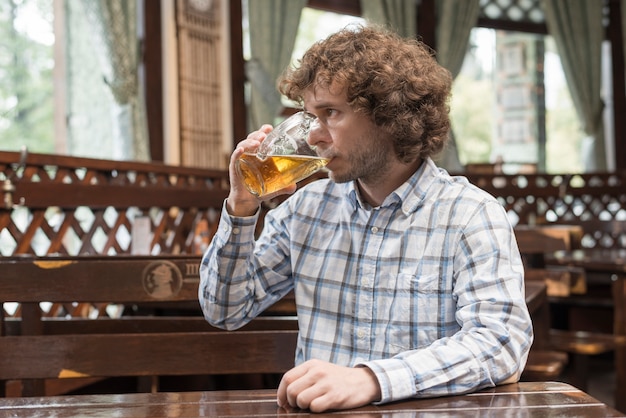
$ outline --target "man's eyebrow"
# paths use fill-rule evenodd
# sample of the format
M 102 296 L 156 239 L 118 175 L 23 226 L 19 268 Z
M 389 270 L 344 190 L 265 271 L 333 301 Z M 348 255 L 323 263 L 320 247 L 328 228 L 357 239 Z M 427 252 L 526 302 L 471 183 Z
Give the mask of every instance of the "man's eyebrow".
M 341 104 L 330 102 L 319 102 L 313 106 L 313 109 L 336 108 Z

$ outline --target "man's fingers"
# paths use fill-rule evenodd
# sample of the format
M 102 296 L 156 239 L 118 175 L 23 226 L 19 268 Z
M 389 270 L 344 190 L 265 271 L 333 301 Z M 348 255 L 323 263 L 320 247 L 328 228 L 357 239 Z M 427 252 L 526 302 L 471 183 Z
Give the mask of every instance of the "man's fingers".
M 289 405 L 303 409 L 310 409 L 312 402 L 321 397 L 327 392 L 327 387 L 316 379 L 309 373 L 307 373 L 288 385 L 286 392 Z
M 279 406 L 284 406 L 288 404 L 295 407 L 296 405 L 289 402 L 287 392 L 289 386 L 294 382 L 304 375 L 305 375 L 308 369 L 307 363 L 295 367 L 290 370 L 284 374 L 280 381 L 279 386 L 277 390 L 277 402 Z
M 372 371 L 365 367 L 352 368 L 339 366 L 314 360 L 310 360 L 286 373 L 280 383 L 277 402 L 281 406 L 288 406 L 309 409 L 314 412 L 321 412 L 332 409 L 344 409 L 357 407 L 370 403 L 375 400 L 380 400 L 380 388 L 376 378 Z

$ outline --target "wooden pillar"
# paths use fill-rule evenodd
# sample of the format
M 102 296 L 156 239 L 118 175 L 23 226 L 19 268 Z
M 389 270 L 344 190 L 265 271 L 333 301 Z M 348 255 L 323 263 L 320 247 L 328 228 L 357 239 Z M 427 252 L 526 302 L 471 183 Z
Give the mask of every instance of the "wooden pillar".
M 232 115 L 233 149 L 238 142 L 246 137 L 248 132 L 247 123 L 247 113 L 244 90 L 246 79 L 244 68 L 242 24 L 242 10 L 241 1 L 229 1 L 230 7 L 230 36 L 231 72 Z
M 162 58 L 161 1 L 149 0 L 144 0 L 144 34 L 143 57 L 145 80 L 146 111 L 148 128 L 149 148 L 152 161 L 164 162 L 164 142 L 163 123 L 164 117 L 163 113 Z
M 621 9 L 620 0 L 610 0 L 610 10 L 609 25 L 607 35 L 612 47 L 611 49 L 612 59 L 613 103 L 614 137 L 615 163 L 616 171 L 626 171 L 626 162 L 624 157 L 626 154 L 626 123 L 623 116 L 626 114 L 626 97 L 624 57 L 623 34 L 624 29 L 621 20 Z
M 422 40 L 427 45 L 434 49 L 436 52 L 436 9 L 435 0 L 422 0 L 418 7 L 417 16 L 417 28 L 418 38 Z

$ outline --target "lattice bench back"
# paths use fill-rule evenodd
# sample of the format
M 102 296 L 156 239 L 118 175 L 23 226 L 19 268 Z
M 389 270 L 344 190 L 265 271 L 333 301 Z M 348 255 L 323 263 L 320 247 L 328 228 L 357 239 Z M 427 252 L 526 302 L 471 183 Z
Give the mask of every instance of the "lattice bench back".
M 84 255 L 111 255 L 130 254 L 133 222 L 139 216 L 150 217 L 152 237 L 149 246 L 151 254 L 189 254 L 197 251 L 194 245 L 195 226 L 205 220 L 209 235 L 215 230 L 220 208 L 228 190 L 226 172 L 143 163 L 110 161 L 50 155 L 29 154 L 24 167 L 18 167 L 19 153 L 0 152 L 0 181 L 10 180 L 16 188 L 11 200 L 22 206 L 0 209 L 0 255 L 5 256 L 21 254 L 40 255 L 53 254 L 79 256 Z
M 495 196 L 506 209 L 514 223 L 525 224 L 547 224 L 551 223 L 580 225 L 583 229 L 582 247 L 626 248 L 626 172 L 619 173 L 592 173 L 572 175 L 548 174 L 507 175 L 497 174 L 468 175 L 470 180 Z

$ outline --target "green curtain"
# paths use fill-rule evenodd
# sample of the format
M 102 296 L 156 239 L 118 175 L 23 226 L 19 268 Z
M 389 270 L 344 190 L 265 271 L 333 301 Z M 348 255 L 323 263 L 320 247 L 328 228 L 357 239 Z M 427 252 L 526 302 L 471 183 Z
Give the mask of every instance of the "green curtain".
M 249 118 L 249 129 L 256 129 L 265 123 L 274 123 L 282 107 L 280 95 L 276 89 L 277 78 L 290 63 L 299 24 L 301 12 L 306 4 L 307 0 L 249 0 L 249 16 L 251 59 L 246 64 L 246 74 L 251 85 L 251 90 Z
M 476 25 L 480 10 L 480 0 L 438 0 L 436 4 L 437 10 L 436 46 L 438 61 L 451 72 L 453 77 L 456 77 L 460 71 L 466 54 L 472 28 Z
M 583 149 L 585 171 L 602 171 L 607 169 L 606 159 L 603 120 L 603 110 L 604 106 L 601 96 L 601 51 L 604 31 L 602 23 L 602 14 L 603 2 L 595 0 L 543 0 L 542 4 L 544 11 L 549 34 L 553 36 L 558 49 L 568 86 L 584 131 L 587 136 L 585 140 L 588 150 Z
M 415 37 L 416 33 L 417 7 L 415 0 L 360 0 L 362 15 L 366 20 L 376 23 L 388 26 L 404 37 Z
M 437 0 L 436 6 L 437 16 L 436 43 L 437 56 L 439 63 L 450 71 L 454 78 L 458 75 L 462 67 L 470 37 L 470 33 L 477 21 L 480 10 L 480 0 Z M 464 169 L 459 159 L 453 128 L 451 130 L 447 146 L 436 159 L 439 165 L 453 172 L 462 172 Z
M 150 160 L 147 127 L 147 122 L 143 87 L 139 80 L 140 49 L 137 24 L 138 14 L 136 1 L 118 0 L 93 0 L 82 2 L 88 18 L 92 23 L 98 46 L 105 81 L 109 87 L 118 107 L 115 112 L 115 119 L 117 131 L 114 152 L 114 158 L 133 160 Z

